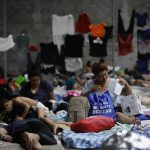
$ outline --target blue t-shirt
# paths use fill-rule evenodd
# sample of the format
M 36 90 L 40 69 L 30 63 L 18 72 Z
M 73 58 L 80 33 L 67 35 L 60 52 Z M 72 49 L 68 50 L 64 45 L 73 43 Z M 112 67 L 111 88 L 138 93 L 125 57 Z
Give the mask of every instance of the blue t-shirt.
M 41 80 L 40 86 L 38 91 L 36 93 L 32 93 L 31 88 L 31 82 L 29 81 L 28 83 L 24 84 L 22 88 L 21 87 L 20 95 L 23 96 L 28 97 L 32 99 L 36 100 L 43 103 L 47 102 L 50 98 L 49 95 L 49 93 L 53 91 L 52 85 L 48 82 L 44 80 Z
M 136 13 L 135 15 L 137 19 L 137 26 L 142 27 L 144 27 L 147 23 L 148 14 L 147 13 L 139 14 L 141 13 Z

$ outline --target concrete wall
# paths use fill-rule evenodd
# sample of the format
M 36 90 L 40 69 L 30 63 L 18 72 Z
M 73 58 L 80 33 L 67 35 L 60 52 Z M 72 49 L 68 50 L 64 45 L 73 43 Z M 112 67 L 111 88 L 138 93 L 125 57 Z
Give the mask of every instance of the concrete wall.
M 91 22 L 95 24 L 95 23 L 104 22 L 108 25 L 114 25 L 113 35 L 113 39 L 109 40 L 107 49 L 108 55 L 106 58 L 106 62 L 110 65 L 114 62 L 115 65 L 119 65 L 125 68 L 126 67 L 132 68 L 135 64 L 137 57 L 136 30 L 137 31 L 136 21 L 135 19 L 134 38 L 133 42 L 134 46 L 134 52 L 126 56 L 118 56 L 117 50 L 118 46 L 117 44 L 116 35 L 118 16 L 118 9 L 121 9 L 123 12 L 123 16 L 124 24 L 127 29 L 128 25 L 128 21 L 130 20 L 132 10 L 134 9 L 139 12 L 148 12 L 149 16 L 147 26 L 148 27 L 150 23 L 150 4 L 149 0 L 6 0 L 6 30 L 7 36 L 10 32 L 14 37 L 14 39 L 21 34 L 23 30 L 26 30 L 30 38 L 30 43 L 33 44 L 37 44 L 37 45 L 41 42 L 52 41 L 52 28 L 51 24 L 53 19 L 51 18 L 52 14 L 62 15 L 71 14 L 74 16 L 76 23 L 79 13 L 85 12 L 89 15 Z M 8 60 L 7 58 L 8 66 L 8 72 L 17 72 L 21 71 L 27 67 L 25 62 L 20 66 L 21 61 L 25 59 L 25 50 L 21 50 L 16 47 L 15 46 L 12 50 L 7 52 Z M 0 0 L 0 37 L 4 37 L 3 28 L 4 23 L 3 10 L 3 4 L 4 0 Z M 100 58 L 91 57 L 88 55 L 89 49 L 89 45 L 85 43 L 84 50 L 84 55 L 83 60 L 84 62 L 90 59 L 96 61 Z M 0 53 L 0 64 L 3 68 L 3 55 L 4 54 Z M 111 56 L 114 55 L 114 57 Z

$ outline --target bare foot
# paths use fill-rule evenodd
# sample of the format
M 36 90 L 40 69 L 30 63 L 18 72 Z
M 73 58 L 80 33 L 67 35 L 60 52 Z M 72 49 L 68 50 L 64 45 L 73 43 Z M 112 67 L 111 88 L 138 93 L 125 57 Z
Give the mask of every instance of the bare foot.
M 26 149 L 29 150 L 46 150 L 39 142 L 40 137 L 39 136 L 39 135 L 27 132 L 24 132 L 23 135 L 23 139 L 25 140 L 26 144 Z
M 2 138 L 2 140 L 8 142 L 12 142 L 12 138 L 13 139 L 10 135 L 4 135 Z

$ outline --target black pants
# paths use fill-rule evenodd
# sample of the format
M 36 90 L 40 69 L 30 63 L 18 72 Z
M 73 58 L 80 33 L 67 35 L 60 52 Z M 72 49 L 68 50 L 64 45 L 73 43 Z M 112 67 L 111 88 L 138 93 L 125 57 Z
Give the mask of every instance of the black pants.
M 57 144 L 57 142 L 54 137 L 50 128 L 44 123 L 40 120 L 34 118 L 30 118 L 30 119 L 21 120 L 13 122 L 14 123 L 9 124 L 8 129 L 12 136 L 13 136 L 14 140 L 14 142 L 18 143 L 22 145 L 24 148 L 25 142 L 23 138 L 22 139 L 22 134 L 26 131 L 32 133 L 38 134 L 40 137 L 40 141 L 39 141 L 41 145 L 52 145 Z

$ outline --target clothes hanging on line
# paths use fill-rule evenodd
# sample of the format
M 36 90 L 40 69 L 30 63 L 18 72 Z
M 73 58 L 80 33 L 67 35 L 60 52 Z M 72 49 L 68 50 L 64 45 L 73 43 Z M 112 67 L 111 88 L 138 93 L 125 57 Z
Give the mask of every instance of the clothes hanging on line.
M 126 37 L 128 34 L 133 33 L 134 28 L 134 24 L 135 10 L 132 11 L 132 13 L 130 21 L 129 26 L 127 30 L 125 30 L 123 22 L 121 15 L 121 11 L 119 8 L 118 13 L 118 34 L 122 36 L 122 37 Z
M 139 55 L 140 58 L 144 57 L 145 59 L 144 55 L 147 55 L 148 58 L 148 54 L 150 57 L 150 27 L 149 29 L 143 30 L 137 30 L 137 43 Z
M 132 13 L 129 26 L 127 30 L 125 30 L 122 18 L 121 17 L 121 11 L 119 8 L 118 13 L 118 31 L 117 35 L 118 43 L 118 54 L 124 56 L 132 52 L 133 52 L 133 48 L 132 44 L 133 36 L 134 24 L 135 10 L 132 11 Z
M 56 57 L 58 54 L 58 50 L 56 45 L 52 42 L 48 43 L 40 43 L 41 53 L 41 62 L 47 64 L 55 64 Z
M 148 13 L 144 12 L 146 13 L 140 13 L 136 12 L 135 15 L 135 16 L 137 19 L 137 26 L 141 27 L 145 27 L 143 26 L 147 25 Z
M 113 26 L 106 26 L 105 31 L 105 36 L 99 40 L 97 40 L 97 37 L 93 37 L 92 35 L 89 35 L 89 45 L 90 43 L 89 55 L 95 57 L 106 57 L 107 55 L 107 43 L 110 38 L 112 38 L 112 34 Z
M 84 38 L 81 34 L 78 34 L 74 35 L 66 35 L 65 38 L 65 43 L 64 47 L 65 45 L 64 50 L 65 48 L 64 52 L 66 57 L 83 57 L 83 50 Z
M 14 47 L 15 45 L 14 41 L 13 40 L 13 36 L 10 34 L 8 37 L 4 38 L 0 38 L 0 52 L 4 52 Z
M 76 32 L 81 33 L 86 33 L 90 32 L 89 26 L 91 23 L 89 16 L 88 17 L 87 13 L 83 13 L 79 14 L 78 20 L 77 20 L 75 28 Z
M 17 36 L 16 39 L 16 44 L 18 49 L 27 48 L 28 47 L 30 42 L 30 38 L 29 35 L 25 34 L 21 34 Z
M 65 59 L 65 67 L 68 72 L 74 72 L 78 71 L 83 68 L 83 63 L 81 58 L 74 58 L 70 57 L 72 58 L 68 57 L 66 58 Z
M 70 15 L 60 16 L 56 15 L 52 15 L 52 30 L 53 40 L 54 44 L 56 44 L 58 48 L 59 53 L 60 51 L 61 45 L 65 44 L 64 43 L 64 35 L 69 34 L 73 35 L 75 33 L 74 24 L 74 19 L 73 15 L 69 14 Z
M 37 51 L 38 52 L 29 52 L 31 51 L 27 52 L 27 70 L 28 70 L 33 66 L 40 67 L 41 63 L 41 53 Z
M 106 24 L 104 23 L 101 23 L 97 24 L 91 24 L 89 27 L 91 31 L 91 34 L 94 38 L 95 37 L 103 38 L 105 36 L 105 32 Z
M 52 74 L 55 70 L 56 58 L 58 55 L 58 50 L 56 45 L 52 42 L 48 43 L 40 43 L 41 53 L 41 62 L 42 72 L 48 74 L 50 72 L 52 72 Z M 46 66 L 48 67 L 43 67 Z

